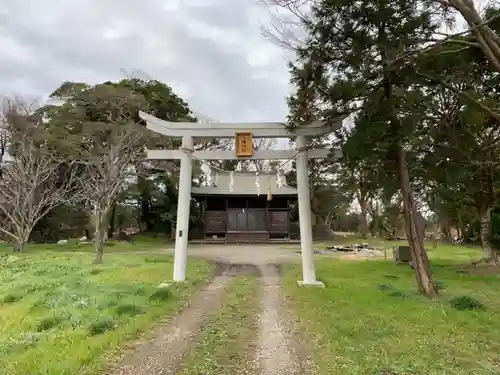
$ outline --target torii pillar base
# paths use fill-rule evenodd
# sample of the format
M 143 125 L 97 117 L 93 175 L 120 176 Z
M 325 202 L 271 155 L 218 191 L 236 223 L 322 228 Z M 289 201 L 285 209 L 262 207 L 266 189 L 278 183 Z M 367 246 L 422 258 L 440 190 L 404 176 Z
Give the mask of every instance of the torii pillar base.
M 326 286 L 320 281 L 316 281 L 318 280 L 310 282 L 302 281 L 297 281 L 297 285 L 300 287 L 304 287 L 319 288 L 323 288 Z

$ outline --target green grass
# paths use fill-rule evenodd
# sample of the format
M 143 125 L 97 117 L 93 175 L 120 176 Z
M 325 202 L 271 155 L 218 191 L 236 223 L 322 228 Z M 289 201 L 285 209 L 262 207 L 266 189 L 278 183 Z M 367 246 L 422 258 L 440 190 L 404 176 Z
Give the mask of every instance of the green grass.
M 439 243 L 435 249 L 432 242 L 426 242 L 425 246 L 428 251 L 429 258 L 432 260 L 447 260 L 461 262 L 467 262 L 473 260 L 480 260 L 482 253 L 480 246 L 476 245 L 454 245 L 443 243 Z M 345 245 L 366 243 L 370 246 L 382 250 L 386 249 L 388 258 L 392 258 L 392 248 L 396 246 L 401 246 L 408 245 L 408 241 L 389 241 L 378 238 L 367 238 L 365 239 L 357 237 L 340 237 L 332 241 L 317 242 L 314 244 L 314 248 L 319 250 L 324 249 L 328 246 L 337 245 Z
M 168 248 L 172 248 L 172 244 L 165 236 L 153 237 L 138 235 L 137 236 L 133 236 L 131 241 L 119 241 L 111 240 L 106 243 L 105 248 L 105 253 L 119 252 L 138 252 L 145 251 L 160 250 Z M 46 244 L 28 244 L 24 252 L 38 252 L 43 251 L 66 252 L 94 252 L 94 248 L 92 243 L 84 243 L 80 244 L 78 240 L 74 239 L 70 239 L 66 244 L 58 244 L 54 243 Z M 12 246 L 8 243 L 0 243 L 0 252 L 8 253 L 12 253 Z
M 103 265 L 95 266 L 91 264 L 93 254 L 51 252 L 41 245 L 40 250 L 33 246 L 28 253 L 16 255 L 12 254 L 0 257 L 0 373 L 11 375 L 52 375 L 97 374 L 117 355 L 127 342 L 178 311 L 195 289 L 202 286 L 213 272 L 212 266 L 204 262 L 190 259 L 187 272 L 188 282 L 170 285 L 168 292 L 158 291 L 157 286 L 171 277 L 173 265 L 170 257 L 160 255 L 120 254 L 105 254 Z
M 200 339 L 189 354 L 180 375 L 233 375 L 241 373 L 251 359 L 256 341 L 257 331 L 256 310 L 258 306 L 258 298 L 259 280 L 254 277 L 236 277 L 228 287 L 226 298 L 220 310 L 211 316 L 201 335 Z
M 318 368 L 318 374 L 332 375 L 419 374 L 426 375 L 463 374 L 488 375 L 500 373 L 500 277 L 496 275 L 487 276 L 457 273 L 458 264 L 477 255 L 478 249 L 451 246 L 430 250 L 434 278 L 441 289 L 439 298 L 431 301 L 417 295 L 413 272 L 408 266 L 394 264 L 389 261 L 345 261 L 323 258 L 317 262 L 317 277 L 325 283 L 325 289 L 310 289 L 297 287 L 296 282 L 301 276 L 300 266 L 291 266 L 286 267 L 284 287 L 287 296 L 298 317 L 297 323 L 304 335 L 307 347 L 314 348 L 311 353 Z

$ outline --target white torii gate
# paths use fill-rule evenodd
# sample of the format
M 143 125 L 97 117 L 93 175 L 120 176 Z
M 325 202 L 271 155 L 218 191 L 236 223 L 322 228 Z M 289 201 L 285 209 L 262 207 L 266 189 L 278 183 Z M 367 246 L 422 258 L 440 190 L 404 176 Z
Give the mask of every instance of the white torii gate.
M 171 122 L 162 120 L 141 111 L 139 117 L 145 121 L 149 130 L 171 137 L 182 138 L 182 145 L 180 150 L 148 150 L 147 159 L 181 159 L 178 203 L 173 277 L 173 281 L 184 281 L 187 261 L 187 250 L 191 194 L 192 174 L 192 159 L 205 160 L 231 160 L 235 159 L 270 160 L 277 160 L 288 159 L 296 155 L 297 182 L 301 249 L 303 280 L 297 283 L 304 286 L 324 286 L 321 282 L 316 280 L 314 261 L 308 169 L 308 158 L 325 158 L 331 151 L 326 149 L 318 149 L 308 150 L 306 146 L 306 137 L 314 137 L 328 134 L 342 127 L 342 118 L 332 124 L 319 121 L 303 126 L 291 131 L 282 123 L 213 123 Z M 295 137 L 296 145 L 296 150 L 255 150 L 250 157 L 237 157 L 234 151 L 193 151 L 193 137 L 208 138 L 234 138 L 237 133 L 251 133 L 254 138 L 288 138 Z M 338 156 L 341 150 L 335 150 Z

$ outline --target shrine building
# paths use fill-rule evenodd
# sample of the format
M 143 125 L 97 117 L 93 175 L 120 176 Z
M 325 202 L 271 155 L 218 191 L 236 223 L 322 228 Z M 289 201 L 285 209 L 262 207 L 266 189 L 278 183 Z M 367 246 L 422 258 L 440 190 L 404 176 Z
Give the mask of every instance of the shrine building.
M 274 174 L 263 174 L 256 178 L 256 173 L 234 172 L 232 177 L 233 181 L 231 186 L 230 173 L 218 173 L 217 177 L 212 186 L 192 187 L 191 197 L 199 202 L 201 207 L 203 227 L 202 231 L 204 240 L 229 243 L 248 242 L 265 242 L 289 240 L 292 238 L 292 224 L 290 220 L 291 206 L 297 202 L 297 189 L 286 184 L 285 177 Z M 258 177 L 259 186 L 255 185 Z

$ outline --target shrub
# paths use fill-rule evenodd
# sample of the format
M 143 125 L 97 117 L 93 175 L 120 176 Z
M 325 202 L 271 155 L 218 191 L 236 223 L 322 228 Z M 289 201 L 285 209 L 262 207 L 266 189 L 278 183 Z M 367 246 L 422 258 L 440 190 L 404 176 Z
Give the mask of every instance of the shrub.
M 445 287 L 445 285 L 443 281 L 434 281 L 434 285 L 437 291 L 440 291 L 444 289 Z
M 113 330 L 116 326 L 114 321 L 110 318 L 108 317 L 106 318 L 102 318 L 92 323 L 89 327 L 89 333 L 93 336 L 99 335 L 104 333 L 107 331 Z
M 171 290 L 167 287 L 159 287 L 150 295 L 149 300 L 152 301 L 166 301 L 170 299 L 173 296 Z
M 39 332 L 45 331 L 57 326 L 58 325 L 64 320 L 62 317 L 53 316 L 49 316 L 42 319 L 42 320 L 38 322 L 36 330 Z
M 150 256 L 148 257 L 147 257 L 143 260 L 147 263 L 171 263 L 171 259 L 168 258 L 164 256 L 161 257 L 159 256 L 152 257 Z
M 378 284 L 377 287 L 378 290 L 381 291 L 386 291 L 391 290 L 394 288 L 390 285 L 386 284 Z
M 394 279 L 399 279 L 399 277 L 395 275 L 387 274 L 386 274 L 382 276 L 388 279 L 391 279 L 396 280 Z
M 135 304 L 122 304 L 116 307 L 116 313 L 119 315 L 126 315 L 133 316 L 141 314 L 143 311 L 142 307 Z
M 22 298 L 22 296 L 17 294 L 9 294 L 5 296 L 2 301 L 6 304 L 13 303 L 14 303 L 21 300 Z
M 408 295 L 402 292 L 397 290 L 394 290 L 388 293 L 388 295 L 392 297 L 396 297 L 407 298 L 408 296 Z
M 458 310 L 483 310 L 485 307 L 481 302 L 469 296 L 460 296 L 454 298 L 450 300 L 450 305 L 454 308 Z

